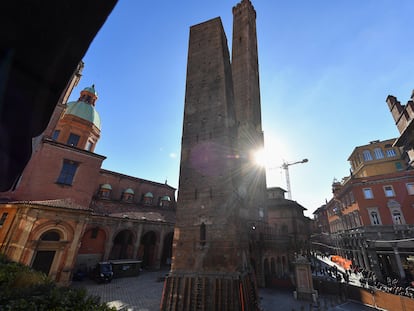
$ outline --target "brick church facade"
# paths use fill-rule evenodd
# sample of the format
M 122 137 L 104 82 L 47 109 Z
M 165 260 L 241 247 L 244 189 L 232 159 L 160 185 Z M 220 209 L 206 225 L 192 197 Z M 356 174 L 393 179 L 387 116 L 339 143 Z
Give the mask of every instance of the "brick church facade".
M 78 101 L 67 103 L 69 95 L 80 80 L 83 63 L 81 63 L 74 74 L 56 107 L 49 124 L 43 134 L 33 140 L 33 150 L 31 158 L 19 179 L 9 191 L 0 193 L 0 252 L 15 261 L 28 265 L 49 275 L 52 279 L 61 284 L 69 284 L 75 271 L 82 270 L 87 272 L 99 261 L 118 259 L 141 260 L 143 267 L 155 269 L 170 262 L 173 231 L 175 220 L 175 189 L 167 184 L 141 179 L 100 168 L 105 157 L 93 152 L 100 137 L 101 129 L 100 117 L 95 107 L 97 96 L 94 86 L 83 89 Z

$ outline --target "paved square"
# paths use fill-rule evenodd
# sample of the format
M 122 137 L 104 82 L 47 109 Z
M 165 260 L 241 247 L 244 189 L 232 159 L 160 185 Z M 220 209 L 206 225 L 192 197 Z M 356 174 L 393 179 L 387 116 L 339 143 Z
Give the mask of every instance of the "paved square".
M 100 284 L 88 279 L 78 282 L 73 282 L 71 287 L 85 287 L 89 295 L 100 296 L 102 302 L 106 302 L 113 306 L 118 310 L 139 311 L 159 311 L 163 287 L 164 283 L 162 278 L 168 271 L 162 271 L 151 272 L 143 271 L 138 277 L 129 277 L 113 279 L 112 283 Z M 347 302 L 339 304 L 336 297 L 320 297 L 320 302 L 319 309 L 308 301 L 299 301 L 294 299 L 292 292 L 267 288 L 265 289 L 259 289 L 260 305 L 264 311 L 306 311 L 310 310 L 339 311 L 370 311 L 375 309 L 351 302 Z

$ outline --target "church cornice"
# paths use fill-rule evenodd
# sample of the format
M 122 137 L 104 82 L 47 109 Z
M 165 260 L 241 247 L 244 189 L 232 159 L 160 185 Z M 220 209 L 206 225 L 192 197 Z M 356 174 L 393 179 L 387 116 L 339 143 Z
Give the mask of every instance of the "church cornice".
M 44 137 L 43 139 L 43 143 L 54 146 L 58 148 L 64 149 L 70 151 L 79 153 L 96 158 L 103 160 L 104 160 L 108 157 L 101 155 L 97 154 L 86 150 L 58 142 L 50 138 Z

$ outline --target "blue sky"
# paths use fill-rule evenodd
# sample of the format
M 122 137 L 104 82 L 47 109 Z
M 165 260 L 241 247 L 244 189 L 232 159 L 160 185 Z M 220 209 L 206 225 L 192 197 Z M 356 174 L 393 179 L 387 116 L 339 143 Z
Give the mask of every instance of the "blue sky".
M 291 166 L 289 171 L 293 199 L 308 209 L 307 216 L 331 197 L 331 185 L 334 178 L 340 179 L 349 174 L 350 165 L 347 160 L 354 148 L 378 139 L 383 140 L 399 136 L 385 101 L 388 94 L 395 95 L 404 105 L 409 98 L 414 87 L 414 43 L 412 39 L 414 0 L 316 0 L 312 1 L 298 0 L 252 0 L 257 14 L 257 24 L 263 131 L 265 135 L 265 146 L 271 157 L 267 174 L 268 186 L 279 186 L 286 189 L 286 178 L 280 167 L 284 161 L 294 162 L 308 157 L 308 163 Z M 120 0 L 92 43 L 84 58 L 85 66 L 82 79 L 72 94 L 71 100 L 76 100 L 84 87 L 95 84 L 99 97 L 96 106 L 102 121 L 102 136 L 94 152 L 107 156 L 103 168 L 161 183 L 167 179 L 171 186 L 178 187 L 180 147 L 183 114 L 189 27 L 217 16 L 221 16 L 231 50 L 232 26 L 232 8 L 238 1 L 222 0 L 139 1 L 133 0 Z

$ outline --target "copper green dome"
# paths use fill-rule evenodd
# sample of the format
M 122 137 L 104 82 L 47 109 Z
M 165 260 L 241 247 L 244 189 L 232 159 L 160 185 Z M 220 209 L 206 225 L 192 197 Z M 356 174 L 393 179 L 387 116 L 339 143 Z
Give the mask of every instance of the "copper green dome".
M 94 124 L 100 131 L 101 127 L 101 122 L 100 117 L 96 110 L 93 106 L 80 100 L 75 102 L 71 102 L 67 104 L 67 108 L 65 112 L 65 115 L 73 115 L 90 122 Z
M 100 188 L 103 189 L 112 190 L 112 188 L 110 184 L 103 184 L 103 186 L 102 184 Z
M 165 197 L 164 195 L 161 199 L 161 201 L 171 201 L 170 197 L 167 195 Z
M 149 198 L 153 198 L 153 194 L 151 192 L 147 192 L 144 196 L 144 197 Z
M 95 89 L 94 85 L 90 86 L 92 87 L 87 87 L 82 90 L 85 91 L 86 91 L 91 93 L 95 95 L 96 96 L 98 95 Z
M 124 193 L 129 194 L 134 194 L 134 190 L 130 188 L 129 188 L 125 190 Z

